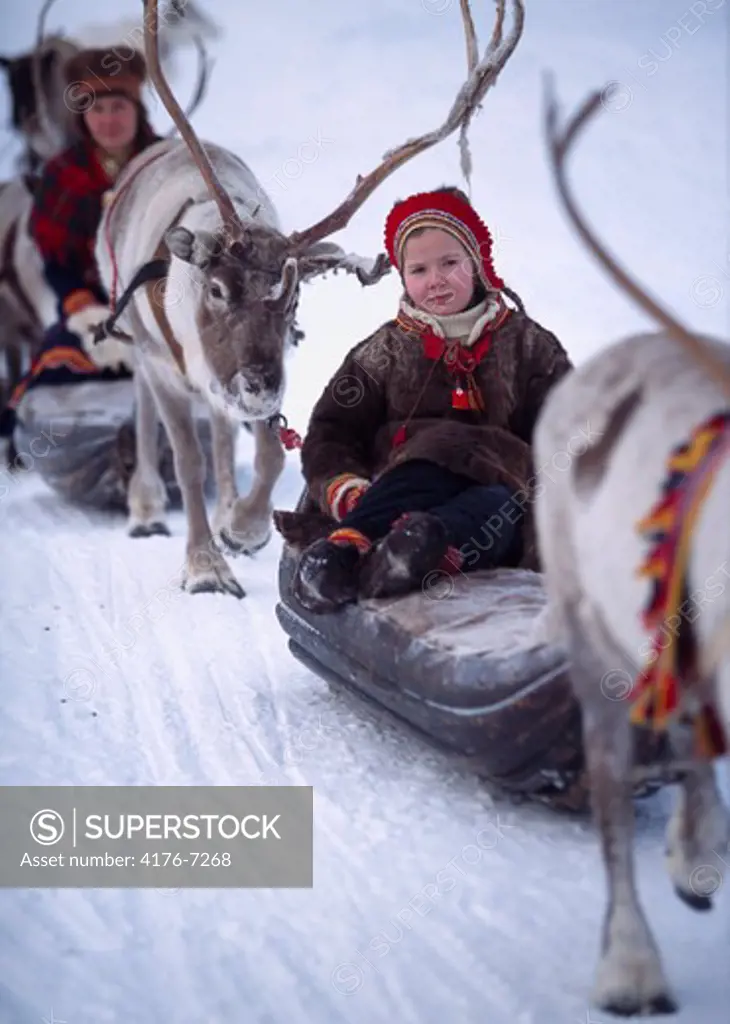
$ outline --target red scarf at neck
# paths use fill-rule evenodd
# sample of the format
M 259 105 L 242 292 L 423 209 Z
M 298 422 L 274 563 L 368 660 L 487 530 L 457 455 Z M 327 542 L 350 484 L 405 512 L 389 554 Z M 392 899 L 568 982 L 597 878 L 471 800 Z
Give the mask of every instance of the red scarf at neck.
M 503 306 L 493 319 L 485 325 L 478 339 L 469 347 L 454 339 L 445 338 L 436 334 L 429 325 L 409 315 L 401 310 L 396 319 L 398 326 L 406 332 L 418 334 L 422 342 L 424 355 L 429 359 L 444 359 L 444 363 L 450 373 L 470 373 L 479 365 L 490 349 L 493 334 L 506 320 L 512 312 L 509 307 Z
M 474 371 L 488 353 L 494 332 L 505 323 L 512 311 L 508 306 L 502 306 L 493 319 L 485 325 L 478 339 L 470 346 L 466 346 L 454 339 L 445 338 L 436 334 L 429 325 L 412 317 L 401 310 L 396 319 L 398 326 L 406 332 L 418 334 L 422 344 L 424 356 L 431 360 L 442 361 L 445 367 L 454 380 L 452 391 L 452 409 L 484 411 L 483 400 L 473 376 Z

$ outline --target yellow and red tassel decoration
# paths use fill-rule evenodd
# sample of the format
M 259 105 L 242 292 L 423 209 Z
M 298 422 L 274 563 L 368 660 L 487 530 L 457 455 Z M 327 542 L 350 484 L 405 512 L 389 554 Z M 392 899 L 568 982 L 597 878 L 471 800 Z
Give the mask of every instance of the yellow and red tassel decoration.
M 630 718 L 633 723 L 664 732 L 680 708 L 682 684 L 687 685 L 692 673 L 680 661 L 679 629 L 660 628 L 670 622 L 682 621 L 678 615 L 686 590 L 686 571 L 694 528 L 703 501 L 710 487 L 720 459 L 730 446 L 730 413 L 722 413 L 711 418 L 695 430 L 688 442 L 674 449 L 668 461 L 668 475 L 659 501 L 637 525 L 638 532 L 653 540 L 653 546 L 637 574 L 654 582 L 651 597 L 643 616 L 643 626 L 656 634 L 647 661 L 634 683 Z M 727 741 L 714 709 L 704 705 L 694 720 L 695 749 L 698 756 L 711 759 L 727 753 Z

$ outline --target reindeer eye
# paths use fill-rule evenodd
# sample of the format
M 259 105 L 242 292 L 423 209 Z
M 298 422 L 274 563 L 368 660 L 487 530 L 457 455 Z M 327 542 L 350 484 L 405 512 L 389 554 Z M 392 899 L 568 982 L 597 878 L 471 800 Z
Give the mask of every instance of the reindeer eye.
M 212 298 L 217 299 L 223 299 L 224 297 L 223 291 L 221 287 L 217 282 L 213 282 L 210 287 L 210 293 Z

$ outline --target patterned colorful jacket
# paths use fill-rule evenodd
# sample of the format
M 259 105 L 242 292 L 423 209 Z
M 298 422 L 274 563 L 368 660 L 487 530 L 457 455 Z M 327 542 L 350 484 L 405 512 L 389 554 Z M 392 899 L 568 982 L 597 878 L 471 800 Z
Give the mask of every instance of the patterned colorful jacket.
M 30 223 L 30 231 L 43 259 L 46 279 L 58 298 L 60 319 L 64 319 L 91 302 L 108 303 L 108 298 L 99 278 L 94 256 L 96 234 L 102 214 L 103 194 L 113 187 L 114 181 L 106 172 L 92 143 L 84 140 L 73 145 L 48 163 L 38 185 Z M 157 135 L 146 141 L 142 149 L 158 139 Z

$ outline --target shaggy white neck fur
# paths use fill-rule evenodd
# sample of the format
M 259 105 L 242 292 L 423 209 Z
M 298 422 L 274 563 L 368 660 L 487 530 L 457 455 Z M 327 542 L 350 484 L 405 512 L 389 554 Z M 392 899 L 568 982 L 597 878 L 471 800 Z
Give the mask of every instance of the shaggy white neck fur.
M 440 337 L 451 339 L 459 339 L 462 345 L 469 348 L 478 339 L 487 324 L 494 320 L 502 308 L 501 296 L 497 293 L 490 293 L 488 297 L 477 305 L 458 313 L 441 316 L 436 316 L 409 304 L 404 297 L 400 304 L 402 311 L 410 317 L 428 326 Z

